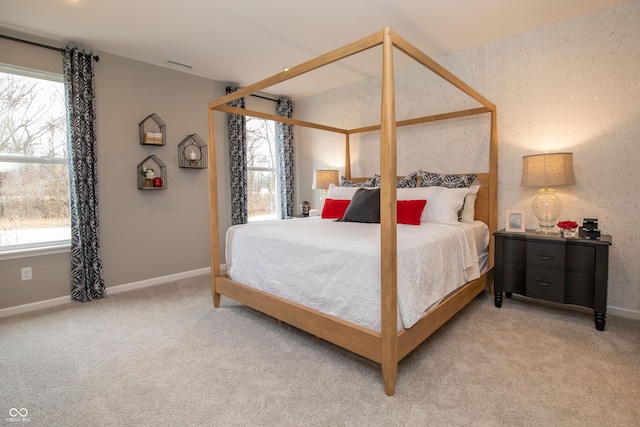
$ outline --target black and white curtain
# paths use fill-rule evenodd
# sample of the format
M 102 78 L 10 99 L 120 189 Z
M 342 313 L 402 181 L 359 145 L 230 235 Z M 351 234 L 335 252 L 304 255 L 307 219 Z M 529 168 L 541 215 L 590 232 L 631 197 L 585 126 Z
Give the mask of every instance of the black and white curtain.
M 95 84 L 94 71 L 95 57 L 74 47 L 66 47 L 63 51 L 63 64 L 67 106 L 69 173 L 71 232 L 71 298 L 83 302 L 101 298 L 106 295 L 100 251 L 99 236 L 98 195 L 96 129 Z
M 277 122 L 277 136 L 279 156 L 281 205 L 281 218 L 283 219 L 294 215 L 294 139 L 293 125 Z M 282 97 L 278 99 L 277 108 L 277 115 L 282 117 L 293 118 L 294 103 L 290 98 Z
M 229 153 L 230 167 L 231 195 L 232 225 L 243 224 L 248 223 L 248 200 L 247 177 L 247 163 L 246 159 L 247 155 L 246 142 L 246 121 L 245 116 L 234 114 L 227 114 L 228 124 Z M 245 108 L 245 101 L 243 97 L 229 103 L 230 107 Z M 230 86 L 226 88 L 227 95 L 236 91 L 241 87 L 235 86 Z

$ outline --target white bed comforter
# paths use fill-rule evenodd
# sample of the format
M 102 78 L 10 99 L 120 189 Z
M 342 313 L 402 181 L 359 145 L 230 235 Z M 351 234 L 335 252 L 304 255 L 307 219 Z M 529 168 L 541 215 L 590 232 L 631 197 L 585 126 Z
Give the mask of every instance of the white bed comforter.
M 380 251 L 380 224 L 347 223 L 314 217 L 313 218 L 258 222 L 232 227 L 227 231 L 226 259 L 230 279 L 379 332 L 381 328 Z M 480 275 L 477 247 L 487 247 L 484 243 L 476 244 L 476 235 L 489 234 L 474 232 L 474 227 L 487 227 L 482 222 L 450 224 L 423 223 L 419 226 L 398 225 L 398 330 L 411 327 L 433 306 L 454 290 Z

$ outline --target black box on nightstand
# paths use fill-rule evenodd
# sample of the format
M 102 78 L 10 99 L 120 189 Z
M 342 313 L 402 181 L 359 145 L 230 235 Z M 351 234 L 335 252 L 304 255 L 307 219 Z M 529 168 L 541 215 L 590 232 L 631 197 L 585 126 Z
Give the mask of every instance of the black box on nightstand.
M 579 236 L 586 239 L 599 240 L 601 236 L 601 232 L 598 228 L 598 218 L 583 218 L 583 225 L 579 229 Z
M 584 227 L 579 227 L 579 236 L 585 239 L 595 240 L 599 240 L 601 236 L 601 233 L 599 229 L 588 229 Z

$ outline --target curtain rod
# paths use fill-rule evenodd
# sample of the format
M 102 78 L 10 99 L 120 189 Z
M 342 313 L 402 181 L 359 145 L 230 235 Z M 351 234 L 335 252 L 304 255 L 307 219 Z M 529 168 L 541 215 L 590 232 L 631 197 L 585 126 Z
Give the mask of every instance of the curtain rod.
M 2 34 L 0 34 L 0 38 L 8 39 L 9 40 L 22 43 L 31 45 L 47 49 L 54 50 L 61 52 L 63 52 L 63 49 L 58 47 L 51 46 L 44 44 L 39 43 L 18 38 Z M 92 55 L 95 60 L 95 61 L 99 61 L 99 56 L 97 55 Z
M 261 98 L 267 100 L 269 100 L 275 102 L 279 102 L 279 100 L 275 99 L 274 99 L 260 95 L 252 94 L 249 95 L 254 97 Z

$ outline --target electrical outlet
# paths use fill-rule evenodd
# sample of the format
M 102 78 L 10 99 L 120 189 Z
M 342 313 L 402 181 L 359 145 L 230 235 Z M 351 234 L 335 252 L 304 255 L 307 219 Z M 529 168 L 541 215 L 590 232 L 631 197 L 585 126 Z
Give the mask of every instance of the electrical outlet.
M 22 281 L 32 280 L 32 271 L 31 267 L 24 267 L 26 268 L 21 268 L 21 277 Z

